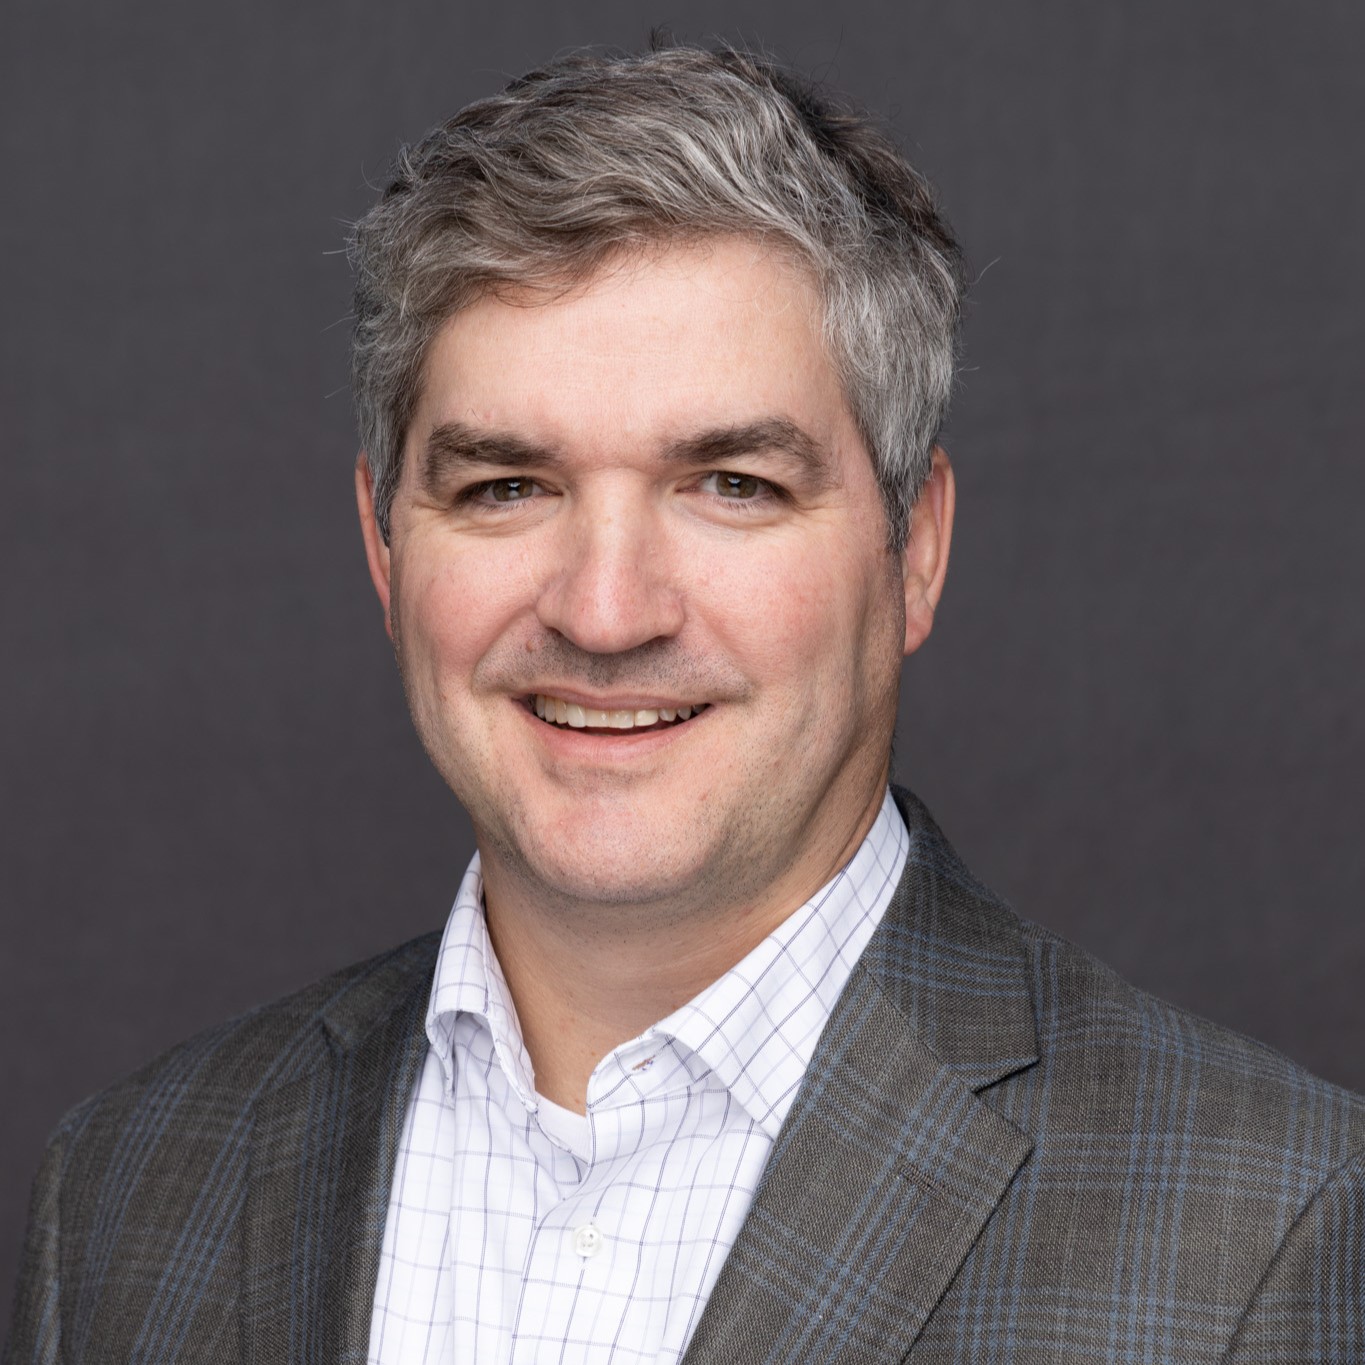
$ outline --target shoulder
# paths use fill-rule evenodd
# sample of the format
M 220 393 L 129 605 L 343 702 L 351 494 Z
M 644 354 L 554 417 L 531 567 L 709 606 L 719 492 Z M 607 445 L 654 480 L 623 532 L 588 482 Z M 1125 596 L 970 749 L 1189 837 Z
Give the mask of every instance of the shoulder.
M 97 1176 L 105 1181 L 122 1154 L 215 1144 L 243 1125 L 250 1110 L 263 1095 L 302 1076 L 325 1057 L 335 1042 L 374 1026 L 402 1002 L 424 997 L 434 969 L 439 934 L 426 935 L 336 972 L 293 993 L 196 1034 L 70 1110 L 58 1124 L 50 1144 L 49 1164 L 56 1159 L 63 1183 Z
M 270 1173 L 271 1136 L 296 1132 L 332 1145 L 342 1130 L 335 1122 L 336 1080 L 349 1083 L 363 1070 L 356 1058 L 367 1055 L 369 1069 L 392 1074 L 393 1038 L 412 1039 L 427 998 L 439 937 L 429 934 L 192 1037 L 72 1110 L 53 1133 L 35 1183 L 11 1343 L 13 1357 L 85 1359 L 96 1342 L 121 1359 L 155 1318 L 158 1332 L 194 1332 L 203 1344 L 232 1339 L 244 1248 L 237 1231 L 252 1188 Z
M 1206 1164 L 1219 1156 L 1221 1168 L 1251 1182 L 1274 1183 L 1290 1205 L 1302 1203 L 1339 1168 L 1350 1165 L 1365 1152 L 1365 1098 L 1318 1077 L 1274 1049 L 1141 990 L 1076 945 L 1036 924 L 1019 920 L 1020 939 L 1031 974 L 1042 1082 L 1063 1107 L 1057 1119 L 1075 1131 L 1160 1133 L 1168 1143 L 1171 1160 L 1197 1151 Z
M 1209 1184 L 1273 1182 L 1288 1207 L 1302 1203 L 1332 1171 L 1365 1149 L 1365 1099 L 1316 1076 L 1273 1049 L 1165 1001 L 1133 985 L 1082 948 L 1039 925 L 1022 919 L 964 865 L 921 802 L 906 790 L 892 789 L 912 841 L 905 876 L 869 951 L 870 965 L 917 1030 L 946 1060 L 1029 1057 L 1028 1066 L 970 1068 L 973 1075 L 1005 1076 L 991 1099 L 1068 1167 L 1113 1170 L 1129 1161 L 1151 1161 L 1153 1172 L 1186 1159 L 1205 1173 Z

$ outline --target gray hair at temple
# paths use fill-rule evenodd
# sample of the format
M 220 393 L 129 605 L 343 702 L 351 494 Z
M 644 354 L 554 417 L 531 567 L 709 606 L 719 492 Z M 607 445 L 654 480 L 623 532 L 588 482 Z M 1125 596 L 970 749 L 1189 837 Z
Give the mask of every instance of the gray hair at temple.
M 621 251 L 738 233 L 783 249 L 812 274 L 822 299 L 824 341 L 877 474 L 893 549 L 902 548 L 952 390 L 964 277 L 962 256 L 928 186 L 869 116 L 837 102 L 765 58 L 738 50 L 670 46 L 635 55 L 571 55 L 515 80 L 500 94 L 470 105 L 398 155 L 392 182 L 379 201 L 354 227 L 348 245 L 356 280 L 352 373 L 360 436 L 372 476 L 378 525 L 387 542 L 405 435 L 419 398 L 426 351 L 445 320 L 482 296 L 506 290 L 572 287 Z

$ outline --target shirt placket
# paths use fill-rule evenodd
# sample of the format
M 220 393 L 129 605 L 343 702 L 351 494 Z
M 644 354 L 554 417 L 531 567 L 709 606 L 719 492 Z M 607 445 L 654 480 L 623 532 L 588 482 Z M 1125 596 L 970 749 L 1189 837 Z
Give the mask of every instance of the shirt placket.
M 685 1088 L 689 1077 L 671 1054 L 666 1038 L 618 1050 L 594 1074 L 589 1113 L 593 1139 L 592 1158 L 573 1187 L 562 1187 L 559 1201 L 545 1209 L 530 1238 L 510 1355 L 511 1365 L 534 1365 L 543 1359 L 547 1342 L 556 1345 L 556 1361 L 586 1365 L 601 1357 L 601 1349 L 630 1327 L 631 1292 L 643 1254 L 646 1196 L 623 1198 L 624 1186 L 658 1161 L 657 1146 L 668 1139 L 662 1128 L 666 1095 Z

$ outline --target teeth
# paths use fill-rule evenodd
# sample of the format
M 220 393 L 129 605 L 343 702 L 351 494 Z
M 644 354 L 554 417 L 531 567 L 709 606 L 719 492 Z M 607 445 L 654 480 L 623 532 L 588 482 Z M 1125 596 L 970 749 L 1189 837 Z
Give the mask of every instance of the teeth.
M 543 694 L 536 694 L 531 701 L 536 716 L 548 722 L 573 728 L 612 728 L 626 730 L 653 726 L 661 720 L 665 722 L 684 721 L 703 710 L 705 704 L 626 710 L 601 710 L 587 707 Z

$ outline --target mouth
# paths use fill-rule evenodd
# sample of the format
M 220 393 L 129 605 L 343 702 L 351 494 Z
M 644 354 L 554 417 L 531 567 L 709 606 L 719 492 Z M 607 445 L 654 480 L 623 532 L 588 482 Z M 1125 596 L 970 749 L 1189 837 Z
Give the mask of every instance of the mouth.
M 570 729 L 605 735 L 634 735 L 675 728 L 687 723 L 709 707 L 705 702 L 632 708 L 598 709 L 549 694 L 535 694 L 525 698 L 525 704 L 541 721 L 558 729 Z

